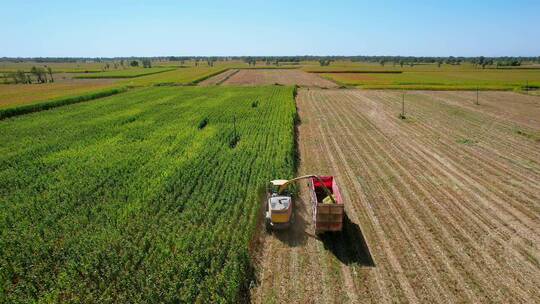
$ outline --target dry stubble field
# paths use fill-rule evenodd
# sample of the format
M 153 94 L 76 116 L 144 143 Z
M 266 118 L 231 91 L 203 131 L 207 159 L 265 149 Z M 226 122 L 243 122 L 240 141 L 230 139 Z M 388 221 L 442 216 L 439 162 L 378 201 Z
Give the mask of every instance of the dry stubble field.
M 401 92 L 377 91 L 300 89 L 297 101 L 301 122 L 299 127 L 300 173 L 336 174 L 347 205 L 348 223 L 344 234 L 337 238 L 327 237 L 319 239 L 314 236 L 305 188 L 297 205 L 296 223 L 291 231 L 264 235 L 258 286 L 252 290 L 252 301 L 260 303 L 300 302 L 305 303 L 403 303 L 538 303 L 540 299 L 540 255 L 540 142 L 516 132 L 516 128 L 538 127 L 540 98 L 512 93 L 488 93 L 481 95 L 480 106 L 469 106 L 475 95 L 465 92 L 407 92 L 407 120 L 397 119 L 401 106 Z M 511 105 L 506 116 L 502 108 L 505 104 Z M 362 246 L 364 237 L 370 251 Z
M 223 85 L 231 85 L 235 86 L 240 85 L 270 85 L 274 84 L 287 85 L 295 85 L 313 87 L 335 88 L 338 86 L 333 82 L 322 78 L 317 75 L 294 69 L 242 69 L 223 82 Z

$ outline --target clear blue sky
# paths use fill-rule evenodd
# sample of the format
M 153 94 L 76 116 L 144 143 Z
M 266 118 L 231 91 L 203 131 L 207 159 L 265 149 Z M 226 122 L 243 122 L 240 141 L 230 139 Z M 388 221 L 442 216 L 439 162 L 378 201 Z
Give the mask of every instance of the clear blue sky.
M 367 1 L 267 1 L 252 0 L 238 1 L 168 1 L 164 0 L 148 1 L 100 1 L 30 1 L 0 0 L 1 31 L 0 56 L 22 57 L 39 56 L 86 56 L 90 57 L 184 55 L 367 55 L 458 56 L 540 56 L 540 0 L 523 0 L 503 1 L 499 0 Z

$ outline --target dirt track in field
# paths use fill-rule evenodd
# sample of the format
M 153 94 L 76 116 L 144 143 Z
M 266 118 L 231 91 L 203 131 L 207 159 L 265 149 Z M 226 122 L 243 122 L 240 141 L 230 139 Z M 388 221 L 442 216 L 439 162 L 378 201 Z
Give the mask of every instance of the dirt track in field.
M 209 78 L 199 83 L 200 86 L 207 86 L 218 85 L 222 83 L 235 74 L 240 70 L 237 69 L 229 69 L 219 74 Z
M 303 71 L 294 69 L 243 69 L 222 83 L 225 85 L 229 85 L 240 86 L 244 85 L 248 86 L 259 85 L 271 85 L 275 84 L 288 85 L 297 85 L 305 87 L 337 88 L 337 84 L 312 73 L 307 73 Z
M 334 238 L 326 237 L 322 240 L 314 238 L 305 184 L 302 182 L 302 199 L 297 202 L 296 222 L 291 231 L 266 235 L 262 252 L 258 286 L 252 291 L 252 301 L 259 303 L 460 303 L 538 303 L 540 299 L 540 158 L 540 143 L 518 135 L 513 130 L 519 118 L 498 117 L 492 113 L 465 109 L 460 103 L 462 95 L 441 97 L 437 94 L 418 92 L 408 93 L 407 120 L 397 119 L 401 104 L 401 92 L 301 89 L 297 98 L 300 117 L 299 138 L 301 163 L 298 174 L 316 173 L 336 175 L 342 190 L 350 223 L 345 234 Z M 363 236 L 370 248 L 369 253 L 361 246 Z M 493 93 L 493 98 L 505 99 L 505 94 Z

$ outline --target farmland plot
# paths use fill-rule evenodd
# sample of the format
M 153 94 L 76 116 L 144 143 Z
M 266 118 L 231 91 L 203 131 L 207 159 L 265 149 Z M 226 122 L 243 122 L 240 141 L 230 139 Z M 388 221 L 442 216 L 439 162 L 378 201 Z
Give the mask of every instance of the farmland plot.
M 309 205 L 304 193 L 298 204 L 297 222 L 290 233 L 275 233 L 265 238 L 258 286 L 251 297 L 261 303 L 306 302 L 329 303 L 364 302 L 379 303 L 407 302 L 442 303 L 536 303 L 540 301 L 540 247 L 540 147 L 537 141 L 514 132 L 515 123 L 476 111 L 472 111 L 427 94 L 416 92 L 407 96 L 406 121 L 398 118 L 401 107 L 401 93 L 351 90 L 310 90 L 300 90 L 297 101 L 301 123 L 299 127 L 300 159 L 300 174 L 316 173 L 337 175 L 346 206 L 350 229 L 336 239 L 330 236 L 319 239 L 313 235 Z M 364 238 L 369 250 L 360 245 Z
M 522 125 L 540 131 L 540 98 L 512 92 L 496 92 L 490 91 L 478 93 L 478 105 L 476 104 L 477 92 L 441 91 L 420 91 L 413 94 L 418 95 L 427 95 L 434 99 L 450 104 L 463 107 L 469 110 L 482 112 L 496 117 L 511 123 L 515 123 L 517 128 Z
M 0 303 L 25 302 L 139 303 L 164 302 L 236 302 L 250 279 L 249 242 L 254 231 L 260 205 L 257 194 L 260 185 L 274 176 L 292 177 L 293 171 L 293 121 L 296 113 L 291 88 L 283 87 L 246 88 L 200 87 L 162 87 L 133 90 L 121 95 L 3 120 L 0 126 Z
M 209 78 L 200 82 L 198 85 L 205 86 L 214 85 L 218 85 L 222 83 L 231 77 L 239 71 L 238 69 L 230 69 L 228 70 L 223 72 L 215 76 Z
M 224 82 L 223 85 L 246 85 L 250 86 L 257 85 L 268 85 L 272 84 L 291 85 L 295 85 L 311 87 L 335 88 L 337 85 L 331 81 L 322 78 L 315 74 L 303 72 L 304 71 L 293 69 L 242 69 Z
M 527 84 L 534 88 L 540 87 L 540 70 L 533 69 L 529 70 L 521 69 L 487 69 L 483 70 L 473 69 L 436 68 L 428 70 L 409 68 L 400 73 L 380 73 L 381 71 L 370 73 L 320 73 L 321 76 L 345 85 L 353 85 L 368 89 L 387 89 L 432 90 L 473 90 L 478 87 L 487 90 L 510 90 L 519 89 L 523 90 Z
M 159 67 L 154 68 L 134 68 L 123 70 L 114 70 L 95 73 L 82 74 L 75 76 L 75 78 L 82 79 L 96 79 L 103 78 L 105 79 L 110 78 L 114 79 L 115 78 L 134 78 L 142 76 L 155 74 L 172 71 L 175 69 L 170 69 Z
M 58 81 L 53 83 L 37 84 L 4 84 L 0 85 L 0 108 L 4 108 L 54 99 L 76 96 L 114 87 L 118 87 L 118 85 L 110 81 L 97 80 L 97 81 L 84 79 L 86 80 L 72 81 L 66 82 Z

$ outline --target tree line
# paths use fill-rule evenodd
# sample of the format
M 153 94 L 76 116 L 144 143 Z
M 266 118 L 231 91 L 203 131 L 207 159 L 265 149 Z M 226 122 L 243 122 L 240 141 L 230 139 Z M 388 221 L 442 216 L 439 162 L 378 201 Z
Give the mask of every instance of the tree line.
M 136 61 L 141 62 L 145 60 L 156 61 L 178 61 L 182 62 L 189 61 L 200 61 L 204 62 L 213 61 L 225 61 L 238 60 L 247 62 L 252 60 L 267 62 L 290 62 L 313 61 L 328 60 L 332 61 L 343 60 L 370 62 L 379 62 L 382 60 L 386 62 L 397 62 L 402 61 L 406 63 L 410 62 L 421 63 L 431 63 L 435 64 L 441 62 L 452 64 L 456 64 L 466 62 L 472 63 L 476 61 L 483 60 L 503 63 L 508 64 L 520 62 L 531 62 L 540 63 L 540 56 L 518 57 L 506 56 L 498 57 L 478 56 L 474 57 L 454 56 L 422 56 L 418 57 L 414 56 L 321 56 L 302 55 L 304 56 L 167 56 L 145 57 L 44 57 L 0 57 L 0 62 L 26 62 L 30 61 L 37 62 L 53 62 L 57 63 L 68 62 L 100 62 L 123 61 L 129 62 Z
M 49 82 L 50 83 L 54 82 L 53 72 L 51 67 L 37 67 L 33 66 L 29 73 L 25 72 L 21 70 L 17 70 L 16 72 L 9 72 L 5 74 L 5 82 L 11 80 L 12 83 L 19 84 L 45 83 Z

